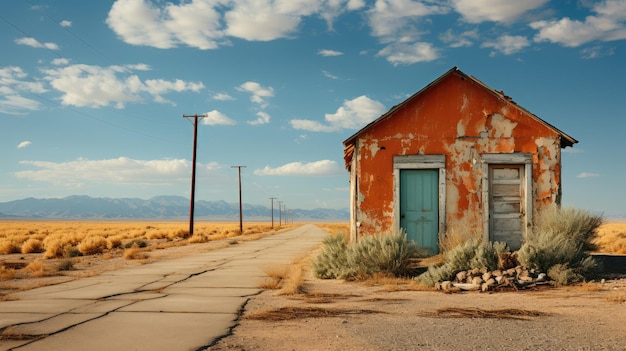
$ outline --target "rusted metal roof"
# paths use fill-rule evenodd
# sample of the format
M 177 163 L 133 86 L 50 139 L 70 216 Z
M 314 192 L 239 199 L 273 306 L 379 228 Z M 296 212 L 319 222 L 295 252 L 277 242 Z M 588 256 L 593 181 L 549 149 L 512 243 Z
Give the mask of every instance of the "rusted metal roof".
M 355 133 L 344 141 L 344 159 L 346 169 L 350 169 L 351 160 L 354 153 L 354 146 L 356 139 L 363 133 L 394 114 L 398 110 L 409 102 L 434 86 L 447 77 L 452 74 L 456 74 L 482 87 L 490 92 L 498 98 L 503 100 L 522 111 L 536 121 L 552 130 L 559 135 L 561 148 L 570 147 L 579 142 L 577 140 L 540 118 L 515 102 L 509 96 L 505 95 L 503 91 L 496 90 L 488 86 L 473 76 L 465 74 L 455 66 L 435 80 L 399 104 L 393 106 L 390 110 Z

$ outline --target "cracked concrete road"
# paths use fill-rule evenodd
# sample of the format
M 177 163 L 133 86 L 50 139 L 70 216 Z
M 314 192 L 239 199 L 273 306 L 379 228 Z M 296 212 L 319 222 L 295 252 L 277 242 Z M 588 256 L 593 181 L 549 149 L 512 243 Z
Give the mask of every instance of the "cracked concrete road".
M 327 232 L 313 225 L 306 225 L 286 232 L 204 253 L 101 274 L 101 275 L 12 294 L 15 300 L 0 302 L 0 350 L 32 351 L 37 350 L 203 350 L 230 331 L 249 298 L 261 292 L 258 286 L 267 278 L 263 268 L 276 264 L 288 264 L 295 258 L 317 247 Z

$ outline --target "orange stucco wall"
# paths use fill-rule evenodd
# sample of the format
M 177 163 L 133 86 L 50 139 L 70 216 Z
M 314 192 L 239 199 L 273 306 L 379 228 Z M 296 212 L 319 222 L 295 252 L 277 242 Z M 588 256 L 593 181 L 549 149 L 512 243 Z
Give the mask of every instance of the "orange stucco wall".
M 446 227 L 474 225 L 478 228 L 482 223 L 482 175 L 481 155 L 487 153 L 523 153 L 532 154 L 532 192 L 534 213 L 549 205 L 560 201 L 560 137 L 554 130 L 539 122 L 507 99 L 457 74 L 451 74 L 407 102 L 404 106 L 362 133 L 357 138 L 352 172 L 357 172 L 354 211 L 354 219 L 359 223 L 358 236 L 376 234 L 393 229 L 394 192 L 393 155 L 446 155 Z

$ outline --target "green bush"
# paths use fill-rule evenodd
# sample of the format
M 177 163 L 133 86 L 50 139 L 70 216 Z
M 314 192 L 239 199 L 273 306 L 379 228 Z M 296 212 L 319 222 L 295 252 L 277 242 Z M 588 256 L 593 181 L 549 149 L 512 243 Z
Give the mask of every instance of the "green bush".
M 329 279 L 354 279 L 363 278 L 379 272 L 384 272 L 399 276 L 408 274 L 410 259 L 418 253 L 418 246 L 412 241 L 408 240 L 405 233 L 378 235 L 367 236 L 360 239 L 355 243 L 347 245 L 341 235 L 325 237 L 322 252 L 312 261 L 313 271 L 316 277 Z
M 491 271 L 498 268 L 498 257 L 500 253 L 505 253 L 509 251 L 505 243 L 495 242 L 482 242 L 478 239 L 472 238 L 464 243 L 453 248 L 444 254 L 445 263 L 440 266 L 430 266 L 427 271 L 420 275 L 417 280 L 423 284 L 432 286 L 441 281 L 452 280 L 456 274 L 461 271 L 474 269 L 475 268 Z
M 597 233 L 597 229 L 603 221 L 601 216 L 594 215 L 586 211 L 574 209 L 561 209 L 554 207 L 545 211 L 537 218 L 535 226 L 518 252 L 518 256 L 521 264 L 527 267 L 547 272 L 549 277 L 561 284 L 567 284 L 583 280 L 587 276 L 594 273 L 598 268 L 596 262 L 589 256 L 588 251 L 596 249 L 593 241 Z

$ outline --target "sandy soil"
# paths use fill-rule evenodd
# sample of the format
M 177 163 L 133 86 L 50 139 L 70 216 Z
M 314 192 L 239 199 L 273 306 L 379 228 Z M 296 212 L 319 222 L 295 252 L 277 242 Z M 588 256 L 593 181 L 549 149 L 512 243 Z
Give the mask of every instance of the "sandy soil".
M 578 286 L 563 288 L 543 288 L 535 291 L 487 293 L 469 292 L 446 294 L 434 291 L 412 291 L 413 285 L 399 282 L 375 285 L 353 282 L 314 279 L 306 270 L 302 293 L 294 295 L 282 295 L 276 290 L 267 290 L 249 300 L 231 333 L 215 343 L 209 350 L 483 350 L 626 350 L 626 277 L 615 277 L 602 283 L 588 283 Z M 75 258 L 75 270 L 26 279 L 0 280 L 0 299 L 9 298 L 11 292 L 55 283 L 158 260 L 169 259 L 216 249 L 229 243 L 212 242 L 170 248 L 148 252 L 146 258 L 138 260 L 126 260 L 120 255 L 99 255 Z M 37 255 L 0 255 L 0 262 L 32 262 Z M 48 265 L 57 264 L 52 260 L 45 260 Z
M 591 283 L 565 288 L 546 288 L 530 291 L 485 293 L 469 292 L 447 294 L 435 291 L 403 291 L 403 286 L 369 286 L 362 283 L 313 279 L 309 274 L 303 287 L 304 293 L 283 297 L 277 291 L 265 291 L 248 302 L 237 325 L 230 335 L 217 342 L 209 350 L 454 350 L 626 350 L 626 279 L 611 279 L 602 284 Z

